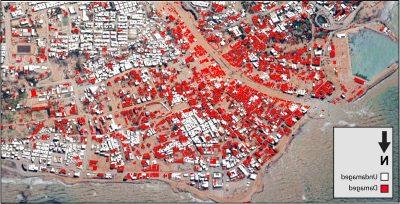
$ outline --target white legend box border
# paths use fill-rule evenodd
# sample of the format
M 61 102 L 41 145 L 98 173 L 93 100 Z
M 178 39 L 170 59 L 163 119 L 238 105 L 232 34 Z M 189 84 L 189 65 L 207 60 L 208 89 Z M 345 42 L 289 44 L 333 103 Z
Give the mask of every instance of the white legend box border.
M 341 197 L 335 196 L 335 129 L 353 129 L 357 128 L 370 129 L 383 129 L 383 128 L 387 129 L 391 129 L 392 139 L 390 146 L 394 144 L 393 143 L 394 138 L 395 140 L 393 133 L 393 127 L 370 127 L 372 126 L 365 127 L 361 127 L 355 126 L 357 127 L 333 127 L 333 133 L 332 137 L 333 141 L 332 146 L 332 164 L 333 162 L 332 177 L 332 193 L 333 199 L 380 199 L 389 201 L 395 198 L 393 197 L 394 191 L 394 179 L 391 174 L 390 176 L 389 174 L 389 181 L 391 176 L 392 179 L 390 183 L 387 183 L 392 186 L 391 188 L 392 190 L 391 197 Z M 393 163 L 394 159 L 393 150 L 393 146 L 392 147 L 392 152 L 391 150 L 392 160 L 391 158 L 392 165 L 392 169 L 391 167 L 392 174 L 396 172 L 393 171 L 394 169 Z M 378 175 L 378 180 L 381 181 L 381 174 Z M 380 184 L 378 188 L 379 192 L 380 190 Z M 389 173 L 387 172 L 381 172 L 384 173 Z

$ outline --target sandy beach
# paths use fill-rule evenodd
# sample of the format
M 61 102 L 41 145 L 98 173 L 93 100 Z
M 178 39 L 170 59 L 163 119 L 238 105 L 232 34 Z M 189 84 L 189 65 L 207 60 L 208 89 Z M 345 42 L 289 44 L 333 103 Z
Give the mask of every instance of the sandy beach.
M 332 127 L 377 126 L 398 126 L 396 109 L 397 103 L 389 105 L 385 101 L 397 100 L 398 96 L 398 92 L 392 92 L 398 90 L 398 79 L 399 70 L 369 90 L 363 97 L 349 105 L 343 104 L 339 104 L 330 108 L 326 109 L 325 117 L 318 119 L 316 118 L 303 126 L 296 135 L 292 143 L 288 148 L 287 154 L 283 155 L 280 160 L 270 167 L 263 181 L 266 185 L 262 193 L 255 193 L 252 199 L 253 202 L 261 202 L 265 201 L 272 202 L 338 202 L 341 200 L 333 200 L 332 194 L 333 188 L 333 160 L 332 155 L 333 149 L 332 142 L 333 134 Z M 372 202 L 365 200 L 351 200 L 354 202 Z M 383 92 L 385 95 L 386 99 L 382 98 Z M 398 164 L 398 158 L 393 164 Z M 398 147 L 396 153 L 396 149 L 394 154 L 398 154 Z M 393 90 L 387 95 L 388 90 Z M 398 131 L 397 127 L 394 132 Z M 374 201 L 381 201 L 377 199 Z
M 337 122 L 339 124 L 345 125 L 342 121 L 344 120 L 345 110 L 350 107 L 347 105 L 337 105 L 332 108 L 326 107 L 324 116 L 319 118 L 313 118 L 307 117 L 298 124 L 297 131 L 293 133 L 294 137 L 286 137 L 278 146 L 280 150 L 278 154 L 273 157 L 264 167 L 265 176 L 260 176 L 253 188 L 249 189 L 244 196 L 232 196 L 221 199 L 215 196 L 211 196 L 206 193 L 179 183 L 161 179 L 158 181 L 136 181 L 133 183 L 143 185 L 146 183 L 153 183 L 155 184 L 161 181 L 171 186 L 175 192 L 189 192 L 199 199 L 205 201 L 228 202 L 232 202 L 236 201 L 240 202 L 257 201 L 262 195 L 269 194 L 271 187 L 269 186 L 265 186 L 271 178 L 271 174 L 276 174 L 276 168 L 282 168 L 282 163 L 285 163 L 288 157 L 292 158 L 292 146 L 296 141 L 308 134 L 310 129 L 325 130 L 327 128 L 326 124 L 331 123 L 330 126 Z M 12 178 L 21 178 L 40 177 L 45 181 L 58 180 L 68 186 L 79 183 L 83 184 L 88 183 L 110 184 L 117 183 L 129 183 L 119 181 L 91 179 L 87 180 L 82 179 L 78 181 L 75 179 L 67 178 L 54 175 L 35 173 L 20 175 L 23 172 L 11 173 L 12 167 L 3 167 L 3 169 L 11 170 L 8 174 Z M 375 97 L 390 86 L 396 86 L 398 78 L 398 70 L 396 73 L 391 75 L 383 81 L 372 88 L 361 100 L 366 100 L 363 98 L 371 98 Z M 312 136 L 319 138 L 322 136 L 315 132 Z M 310 112 L 310 117 L 319 117 L 319 116 Z M 329 135 L 325 136 L 328 143 L 330 142 Z M 320 112 L 315 109 L 315 113 Z M 290 161 L 287 165 L 291 166 Z
M 157 95 L 166 85 L 156 84 L 155 80 L 145 86 L 135 89 L 132 94 L 136 100 L 135 92 L 146 92 L 154 91 L 156 96 L 150 100 L 145 98 L 145 102 L 134 105 L 130 104 L 125 107 L 125 100 L 122 96 L 131 94 L 128 89 L 135 87 L 131 84 L 140 82 L 110 80 L 110 93 L 98 92 L 99 107 L 106 107 L 102 102 L 109 101 L 108 111 L 95 115 L 94 106 L 90 106 L 92 113 L 86 112 L 90 109 L 74 95 L 64 98 L 66 103 L 73 100 L 75 107 L 79 113 L 66 116 L 61 115 L 53 118 L 31 116 L 30 121 L 24 121 L 23 117 L 16 122 L 11 120 L 5 125 L 11 132 L 13 124 L 26 133 L 16 132 L 4 138 L 8 139 L 18 135 L 22 137 L 31 133 L 33 150 L 56 152 L 54 146 L 42 148 L 42 142 L 37 146 L 37 141 L 50 141 L 54 138 L 46 138 L 45 132 L 58 133 L 67 125 L 68 133 L 61 131 L 62 136 L 81 137 L 73 148 L 81 150 L 81 154 L 67 160 L 67 156 L 46 156 L 44 161 L 49 160 L 48 167 L 41 159 L 35 161 L 36 156 L 15 156 L 13 147 L 19 151 L 15 144 L 4 149 L 11 152 L 11 156 L 6 156 L 1 160 L 2 188 L 9 190 L 2 192 L 2 197 L 8 197 L 3 202 L 27 202 L 36 199 L 40 201 L 69 202 L 88 201 L 86 187 L 90 186 L 90 196 L 97 197 L 93 202 L 190 202 L 221 202 L 225 203 L 242 202 L 323 202 L 332 201 L 332 175 L 333 127 L 393 126 L 398 134 L 398 112 L 393 105 L 398 105 L 398 94 L 399 70 L 398 59 L 393 63 L 393 58 L 383 66 L 368 66 L 362 63 L 354 65 L 352 59 L 361 59 L 357 62 L 366 62 L 365 58 L 372 59 L 372 57 L 354 57 L 350 36 L 367 30 L 376 34 L 388 36 L 392 41 L 398 44 L 398 35 L 391 31 L 382 31 L 385 23 L 376 21 L 352 23 L 362 5 L 346 19 L 340 23 L 334 23 L 325 39 L 312 40 L 307 44 L 299 44 L 299 48 L 293 46 L 294 51 L 304 46 L 305 51 L 310 46 L 309 63 L 304 69 L 303 81 L 310 89 L 303 93 L 302 87 L 295 86 L 289 90 L 282 89 L 297 80 L 294 76 L 299 74 L 297 64 L 279 56 L 279 64 L 293 63 L 293 72 L 288 71 L 287 75 L 280 72 L 277 76 L 280 81 L 277 87 L 262 85 L 244 72 L 239 66 L 235 66 L 222 55 L 223 49 L 216 48 L 210 44 L 198 27 L 197 22 L 191 14 L 177 4 L 178 2 L 171 3 L 159 2 L 155 6 L 157 12 L 174 11 L 177 19 L 181 20 L 180 24 L 187 26 L 194 40 L 193 46 L 200 47 L 207 53 L 207 65 L 212 63 L 220 66 L 221 72 L 225 72 L 221 77 L 213 78 L 208 85 L 221 86 L 233 82 L 249 87 L 249 89 L 234 89 L 235 93 L 247 92 L 253 94 L 249 100 L 248 105 L 259 99 L 259 95 L 265 95 L 260 104 L 271 105 L 271 111 L 264 111 L 264 107 L 260 106 L 262 110 L 259 117 L 253 109 L 243 109 L 247 101 L 243 100 L 229 101 L 227 96 L 220 97 L 228 101 L 213 102 L 210 98 L 202 98 L 200 105 L 198 99 L 194 100 L 197 105 L 193 107 L 182 95 L 182 99 L 174 87 L 187 79 L 191 79 L 189 87 L 198 91 L 200 96 L 206 95 L 204 90 L 200 89 L 199 83 L 190 77 L 190 69 L 195 72 L 196 66 L 203 67 L 197 61 L 189 66 L 188 61 L 179 68 L 179 82 L 172 85 L 166 96 Z M 201 121 L 204 117 L 208 120 L 214 119 L 220 126 L 216 128 L 216 139 L 210 142 L 208 133 L 201 134 L 205 128 L 201 127 L 202 132 L 196 133 L 197 129 L 190 127 L 205 125 Z M 210 110 L 217 110 L 220 120 L 205 114 L 201 117 L 190 120 L 186 118 L 181 118 L 181 112 L 194 110 L 207 112 L 206 105 L 212 107 Z M 72 92 L 80 96 L 89 94 L 96 83 L 80 86 L 72 78 L 64 81 L 71 82 L 75 88 Z M 186 139 L 190 143 L 180 142 L 179 151 L 175 150 L 175 144 L 163 141 L 161 137 L 169 137 L 172 141 L 177 142 L 175 133 L 179 127 L 181 132 L 186 131 L 180 140 Z M 129 172 L 135 173 L 144 172 L 151 172 L 149 178 L 134 180 L 122 181 Z M 226 120 L 218 109 L 228 105 L 226 118 L 236 114 L 240 115 L 239 119 L 232 117 L 234 122 L 225 127 L 220 124 Z M 129 79 L 135 74 L 142 79 L 159 72 L 157 70 L 152 73 L 137 73 L 130 72 L 131 76 L 123 71 L 114 77 Z M 380 4 L 384 6 L 380 18 L 384 21 L 390 18 L 390 11 L 395 5 L 394 3 Z M 183 174 L 195 172 L 190 176 L 202 174 L 199 179 L 189 178 L 186 174 L 180 180 L 171 176 L 171 172 Z M 63 75 L 51 76 L 52 82 L 42 81 L 49 86 L 55 86 L 63 80 Z M 32 162 L 40 166 L 39 172 L 26 171 L 26 164 Z M 186 145 L 190 147 L 195 146 L 191 151 L 199 154 L 192 158 L 188 157 L 185 152 Z M 124 130 L 125 126 L 130 128 L 126 135 L 114 135 L 118 129 Z M 172 93 L 172 100 L 182 100 L 180 104 L 167 104 L 165 98 L 169 99 Z M 57 154 L 66 155 L 71 154 L 70 150 L 66 151 L 60 146 Z M 232 149 L 227 149 L 221 145 L 229 145 L 234 141 L 240 142 Z M 267 121 L 269 125 L 261 126 L 254 118 Z M 219 187 L 215 187 L 210 178 L 223 182 Z M 273 82 L 271 73 L 264 72 L 267 81 Z M 320 98 L 318 92 L 323 89 L 331 89 Z M 44 130 L 38 134 L 44 126 L 52 127 L 54 123 L 55 130 Z M 75 120 L 79 118 L 86 121 L 81 127 Z M 37 184 L 43 188 L 38 194 L 34 193 Z M 91 132 L 82 133 L 85 125 L 89 126 Z M 337 33 L 346 33 L 347 37 L 336 37 Z M 310 64 L 312 57 L 322 61 Z M 134 118 L 125 117 L 125 114 L 139 117 L 136 122 Z M 58 124 L 60 118 L 66 119 L 66 124 Z M 28 124 L 37 122 L 41 117 L 44 122 L 33 125 Z M 246 172 L 240 164 L 246 165 L 250 172 Z M 238 138 L 236 132 L 248 134 Z M 270 113 L 274 117 L 272 122 L 267 119 Z M 50 102 L 44 103 L 49 113 Z M 188 140 L 189 131 L 196 132 Z M 209 161 L 219 160 L 218 166 Z M 272 54 L 264 48 L 265 56 Z M 36 102 L 27 103 L 31 109 Z M 267 157 L 273 154 L 272 148 L 277 152 L 273 157 Z M 57 72 L 58 68 L 51 67 L 52 72 Z M 18 145 L 32 146 L 30 142 Z M 323 48 L 317 47 L 319 43 L 325 44 Z M 322 49 L 324 54 L 314 54 Z M 36 88 L 31 92 L 31 98 L 36 92 Z M 79 178 L 74 178 L 74 173 L 79 173 Z M 397 185 L 397 192 L 393 195 L 397 198 L 399 190 Z M 260 133 L 265 133 L 265 137 L 259 138 Z M 155 112 L 166 108 L 167 112 Z M 399 157 L 393 163 L 399 165 Z M 394 141 L 392 145 L 397 146 L 399 141 Z M 277 106 L 286 108 L 282 112 Z M 54 140 L 58 149 L 58 138 Z M 106 151 L 101 145 L 108 145 Z M 198 144 L 194 137 L 203 143 Z M 52 172 L 59 172 L 54 174 L 49 172 L 53 166 Z M 218 89 L 212 89 L 213 95 Z M 107 96 L 113 94 L 112 100 Z M 221 172 L 223 176 L 215 176 Z M 395 175 L 394 182 L 399 179 Z M 332 87 L 322 87 L 327 84 Z M 306 106 L 309 111 L 303 111 Z M 95 139 L 100 136 L 100 142 Z M 119 155 L 113 155 L 117 150 Z M 263 164 L 260 170 L 258 164 Z M 111 179 L 105 179 L 109 174 Z M 236 158 L 230 160 L 231 155 Z M 88 163 L 95 163 L 92 167 Z M 142 130 L 145 134 L 139 135 Z M 55 190 L 52 195 L 52 186 Z M 167 65 L 164 70 L 168 72 Z M 125 144 L 129 147 L 127 152 Z M 48 200 L 48 195 L 53 197 Z M 146 103 L 147 99 L 152 103 Z M 75 122 L 75 126 L 69 123 Z M 109 140 L 103 143 L 103 139 Z M 122 170 L 116 168 L 122 166 Z M 140 195 L 136 199 L 134 195 Z M 248 156 L 249 160 L 244 163 Z M 167 19 L 174 17 L 170 15 Z M 265 158 L 269 159 L 263 163 Z M 124 152 L 120 151 L 121 146 Z M 311 48 L 313 43 L 315 48 Z M 248 64 L 253 70 L 252 65 Z

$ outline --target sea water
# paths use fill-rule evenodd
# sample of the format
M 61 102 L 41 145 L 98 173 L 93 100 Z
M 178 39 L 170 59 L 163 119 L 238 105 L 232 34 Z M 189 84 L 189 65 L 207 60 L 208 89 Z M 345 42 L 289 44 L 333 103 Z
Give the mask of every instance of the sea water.
M 390 66 L 394 62 L 398 61 L 398 42 L 393 41 L 389 37 L 368 29 L 364 29 L 359 32 L 349 36 L 350 47 L 351 57 L 351 62 L 352 72 L 354 75 L 358 73 L 366 76 L 368 80 L 372 79 L 383 70 Z
M 397 86 L 390 86 L 376 94 L 371 94 L 374 90 L 369 91 L 362 99 L 346 107 L 332 108 L 336 115 L 322 120 L 317 120 L 307 123 L 300 131 L 284 155 L 274 164 L 268 170 L 264 179 L 264 191 L 254 195 L 252 201 L 257 202 L 302 202 L 306 201 L 321 202 L 332 201 L 333 166 L 332 149 L 333 126 L 394 126 L 394 137 L 398 136 L 399 132 L 398 127 L 398 98 L 399 94 Z M 1 202 L 50 202 L 54 203 L 71 202 L 154 202 L 200 202 L 188 193 L 174 193 L 168 185 L 160 182 L 149 184 L 138 184 L 134 185 L 129 183 L 111 184 L 99 184 L 91 183 L 67 185 L 55 181 L 49 182 L 44 182 L 40 179 L 12 179 L 2 178 Z M 385 52 L 381 50 L 391 50 L 397 44 L 383 36 L 367 30 L 364 37 L 356 36 L 352 39 L 353 49 L 361 49 L 362 53 L 358 54 L 353 51 L 352 56 L 359 59 L 352 60 L 354 64 L 363 64 L 368 66 L 352 66 L 369 77 L 373 76 L 381 70 L 390 65 L 394 57 L 392 52 Z M 396 139 L 393 143 L 393 155 L 398 155 L 399 143 Z M 394 161 L 394 172 L 398 172 L 398 159 Z M 393 197 L 398 197 L 398 190 L 395 189 Z M 372 42 L 364 39 L 372 39 Z
M 79 183 L 71 185 L 66 185 L 55 180 L 49 181 L 44 181 L 40 178 L 30 178 L 20 179 L 16 178 L 12 179 L 8 178 L 2 178 L 2 183 L 1 202 L 7 203 L 24 202 L 42 202 L 61 203 L 70 202 L 74 203 L 81 202 L 108 203 L 133 202 L 167 203 L 186 202 L 198 202 L 200 201 L 188 193 L 181 192 L 177 193 L 172 190 L 169 185 L 161 182 L 145 183 L 141 184 L 123 183 Z
M 399 110 L 398 101 L 399 94 L 397 83 L 392 83 L 382 88 L 378 88 L 386 83 L 386 79 L 367 93 L 364 97 L 357 101 L 344 106 L 328 106 L 326 112 L 326 119 L 315 119 L 306 123 L 296 135 L 292 143 L 280 159 L 267 170 L 264 180 L 264 188 L 262 192 L 253 195 L 252 202 L 331 202 L 340 200 L 332 200 L 333 187 L 333 134 L 332 127 L 337 126 L 377 126 L 394 127 L 393 136 L 398 139 L 393 141 L 393 155 L 399 155 L 398 126 L 398 114 Z M 66 185 L 56 181 L 44 182 L 39 179 L 12 179 L 2 178 L 1 186 L 2 190 L 1 195 L 2 202 L 50 202 L 54 203 L 73 202 L 153 202 L 200 202 L 188 193 L 174 193 L 167 184 L 159 182 L 155 183 L 141 184 L 122 183 L 118 184 L 111 183 L 107 184 L 86 183 L 82 184 Z M 393 164 L 393 172 L 398 172 L 398 157 Z M 398 189 L 395 188 L 393 198 L 398 197 Z M 398 181 L 396 173 L 394 179 Z M 361 202 L 366 200 L 356 200 Z M 396 71 L 395 75 L 400 74 Z
M 333 139 L 332 127 L 337 126 L 377 126 L 394 127 L 393 137 L 399 136 L 398 124 L 398 100 L 399 94 L 397 84 L 393 84 L 383 89 L 372 89 L 361 99 L 344 107 L 336 106 L 330 106 L 325 119 L 310 121 L 303 126 L 288 149 L 279 160 L 268 169 L 264 179 L 264 191 L 254 195 L 252 201 L 257 202 L 302 202 L 306 201 L 319 202 L 332 202 L 333 184 Z M 2 190 L 2 202 L 50 202 L 54 203 L 71 202 L 166 202 L 200 202 L 188 193 L 176 193 L 166 184 L 160 182 L 143 184 L 119 183 L 100 184 L 92 183 L 66 185 L 56 181 L 44 182 L 39 179 L 12 179 L 2 178 L 1 188 L 6 190 Z M 398 140 L 393 140 L 393 155 L 398 155 L 399 147 Z M 393 164 L 393 172 L 398 172 L 398 157 Z M 394 189 L 394 198 L 398 197 L 398 190 Z M 399 181 L 396 176 L 394 181 Z
M 342 127 L 345 126 L 352 127 L 356 126 L 385 127 L 393 127 L 393 155 L 399 155 L 399 143 L 398 139 L 399 133 L 398 126 L 399 114 L 399 109 L 398 77 L 396 77 L 396 82 L 382 88 L 374 88 L 368 92 L 364 97 L 353 103 L 343 106 L 331 106 L 328 111 L 327 117 L 323 119 L 310 121 L 303 126 L 283 156 L 273 165 L 268 169 L 264 181 L 264 191 L 254 195 L 252 201 L 257 202 L 338 202 L 364 202 L 372 200 L 333 200 L 333 127 L 338 126 Z M 395 157 L 393 161 L 393 172 L 398 172 L 399 158 Z M 398 190 L 396 185 L 393 196 L 395 200 L 398 196 Z M 394 183 L 398 182 L 398 175 L 394 174 Z M 397 71 L 394 75 L 399 75 Z M 378 87 L 383 85 L 379 83 Z

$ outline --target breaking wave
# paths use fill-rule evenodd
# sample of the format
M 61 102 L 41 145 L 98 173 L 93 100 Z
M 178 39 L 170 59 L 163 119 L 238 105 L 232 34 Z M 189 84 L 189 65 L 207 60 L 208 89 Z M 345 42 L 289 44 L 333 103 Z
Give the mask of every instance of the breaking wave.
M 56 179 L 46 180 L 41 179 L 43 178 L 37 177 L 31 177 L 29 178 L 2 178 L 1 181 L 2 184 L 18 184 L 37 185 L 46 185 L 61 184 L 65 186 L 70 186 L 72 185 L 68 185 Z
M 332 123 L 330 122 L 325 122 L 324 124 L 320 129 L 321 131 L 325 131 L 328 127 L 332 125 Z
M 345 126 L 354 127 L 357 125 L 354 123 L 350 123 L 346 121 L 342 120 L 341 119 L 338 123 L 339 126 Z

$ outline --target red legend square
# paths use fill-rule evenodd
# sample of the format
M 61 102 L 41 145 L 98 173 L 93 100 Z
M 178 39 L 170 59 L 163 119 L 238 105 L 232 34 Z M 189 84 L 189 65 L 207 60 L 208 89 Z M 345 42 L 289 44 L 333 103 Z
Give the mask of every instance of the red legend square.
M 381 185 L 380 188 L 380 192 L 383 193 L 388 193 L 389 191 L 389 185 Z

